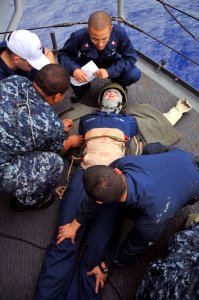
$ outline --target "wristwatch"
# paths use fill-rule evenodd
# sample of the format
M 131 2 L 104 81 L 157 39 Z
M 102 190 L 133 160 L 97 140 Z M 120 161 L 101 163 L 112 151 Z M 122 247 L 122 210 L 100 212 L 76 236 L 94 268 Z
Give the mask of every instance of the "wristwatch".
M 109 270 L 110 269 L 106 268 L 104 269 L 102 266 L 102 262 L 100 262 L 99 265 L 98 265 L 102 273 L 107 274 Z

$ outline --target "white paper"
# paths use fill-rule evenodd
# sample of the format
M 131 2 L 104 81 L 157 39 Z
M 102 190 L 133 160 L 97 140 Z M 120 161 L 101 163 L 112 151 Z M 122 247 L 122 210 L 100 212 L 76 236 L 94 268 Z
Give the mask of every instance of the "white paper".
M 93 80 L 93 79 L 97 76 L 92 74 L 97 71 L 98 69 L 99 71 L 99 69 L 95 63 L 92 60 L 89 62 L 81 68 L 81 69 L 85 71 L 88 77 L 88 80 L 89 82 Z M 80 86 L 88 83 L 86 82 L 80 83 L 75 80 L 75 78 L 71 76 L 70 79 L 71 77 L 71 84 L 75 85 L 76 86 Z

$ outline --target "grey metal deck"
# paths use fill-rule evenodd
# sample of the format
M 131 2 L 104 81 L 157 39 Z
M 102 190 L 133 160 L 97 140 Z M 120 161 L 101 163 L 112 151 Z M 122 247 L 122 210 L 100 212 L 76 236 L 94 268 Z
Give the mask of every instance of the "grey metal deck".
M 38 275 L 41 268 L 46 248 L 55 229 L 59 204 L 59 200 L 46 210 L 34 212 L 24 212 L 16 213 L 9 210 L 9 196 L 2 193 L 0 203 L 0 300 L 31 300 L 33 296 Z M 168 239 L 173 232 L 179 231 L 182 227 L 187 215 L 190 213 L 199 212 L 199 202 L 194 205 L 185 207 L 179 211 L 159 241 L 154 244 L 146 255 L 138 258 L 129 266 L 125 268 L 114 270 L 110 275 L 102 297 L 103 300 L 133 300 L 135 296 L 137 288 L 147 266 L 150 261 L 156 258 L 162 257 L 165 253 L 165 246 Z M 129 105 L 140 103 L 146 103 L 151 105 L 163 112 L 169 110 L 176 102 L 177 98 L 143 74 L 141 80 L 137 83 L 129 88 L 128 93 Z M 176 127 L 184 136 L 178 145 L 199 155 L 199 114 L 193 110 L 182 117 Z M 85 94 L 82 102 L 88 105 L 96 106 L 97 100 L 97 96 L 104 82 L 97 80 L 92 83 L 91 90 Z M 117 241 L 121 241 L 133 224 L 131 220 L 125 219 L 123 227 Z M 59 112 L 69 107 L 69 101 L 68 99 L 54 109 Z M 64 183 L 66 174 L 66 169 L 60 181 Z

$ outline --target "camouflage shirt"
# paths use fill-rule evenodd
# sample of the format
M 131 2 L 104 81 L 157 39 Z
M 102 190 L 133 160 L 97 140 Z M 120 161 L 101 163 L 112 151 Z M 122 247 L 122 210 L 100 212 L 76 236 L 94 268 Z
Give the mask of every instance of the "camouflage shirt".
M 40 151 L 46 151 L 57 152 L 63 149 L 63 144 L 65 136 L 63 123 L 60 121 L 49 104 L 45 102 L 33 87 L 31 81 L 26 78 L 19 76 L 12 76 L 0 81 L 0 94 L 1 98 L 0 105 L 0 165 L 10 161 L 17 156 L 27 152 Z
M 159 259 L 151 263 L 142 281 L 138 290 L 136 300 L 168 300 L 166 299 L 179 300 L 183 299 L 190 300 L 195 300 L 199 299 L 199 228 L 199 223 L 194 223 L 194 224 L 186 228 L 173 236 L 169 244 L 167 258 Z

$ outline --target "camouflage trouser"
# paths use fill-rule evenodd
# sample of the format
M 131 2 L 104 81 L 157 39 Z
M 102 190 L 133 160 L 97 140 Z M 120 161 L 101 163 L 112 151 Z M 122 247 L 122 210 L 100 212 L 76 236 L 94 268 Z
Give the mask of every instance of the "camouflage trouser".
M 164 259 L 159 259 L 151 264 L 142 281 L 137 294 L 137 300 L 151 299 L 152 300 L 165 300 L 169 299 L 174 300 L 182 300 L 180 299 L 194 300 L 199 299 L 199 223 L 195 223 L 185 230 L 180 232 L 173 237 L 170 243 L 168 256 Z
M 1 166 L 1 170 L 0 189 L 9 193 L 17 198 L 21 202 L 26 205 L 31 204 L 37 203 L 43 199 L 45 195 L 52 191 L 52 190 L 56 185 L 63 169 L 63 160 L 58 154 L 50 152 L 29 152 L 31 153 L 26 153 L 14 159 L 9 163 L 5 163 L 5 164 Z

